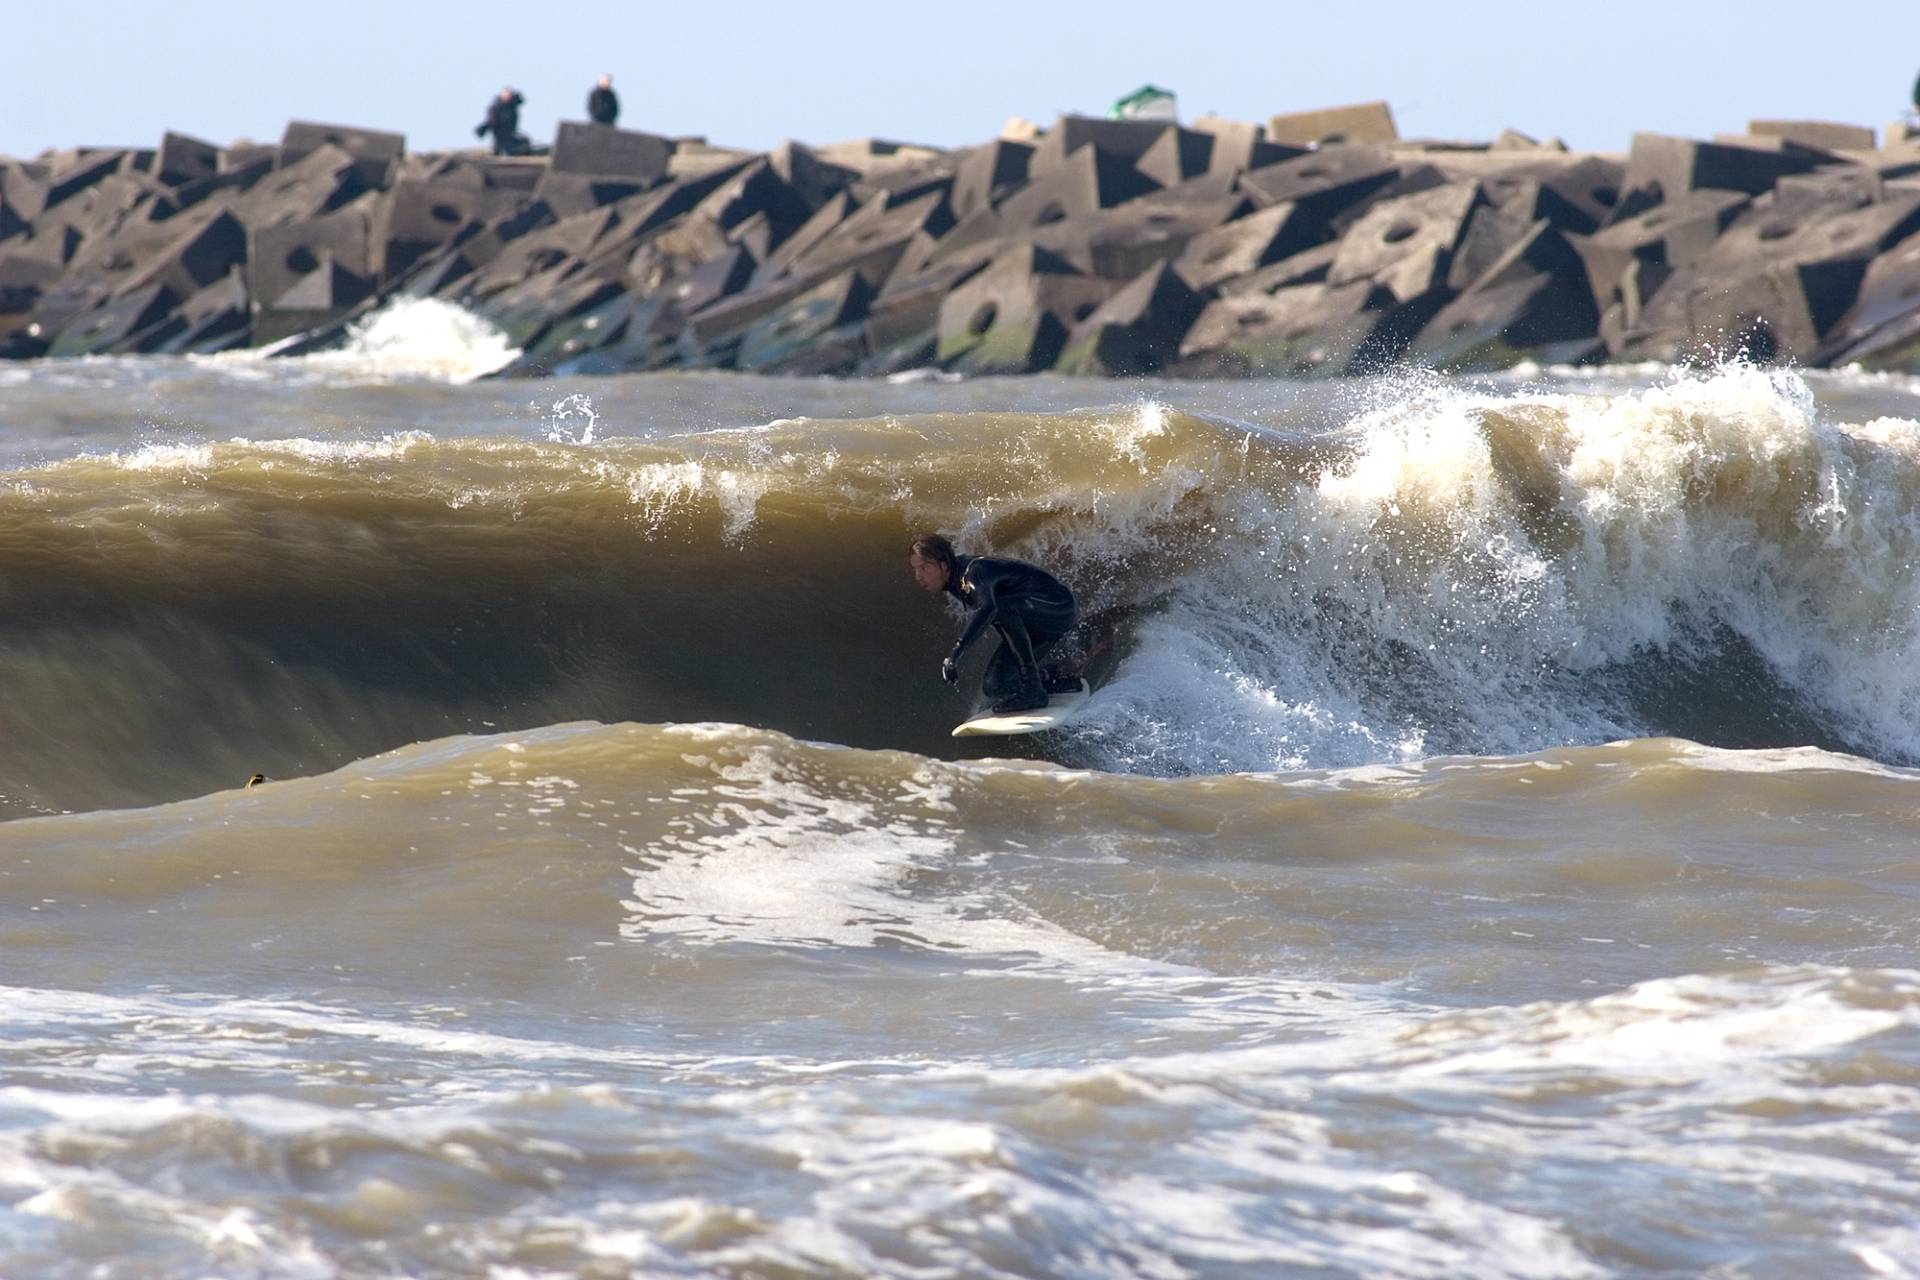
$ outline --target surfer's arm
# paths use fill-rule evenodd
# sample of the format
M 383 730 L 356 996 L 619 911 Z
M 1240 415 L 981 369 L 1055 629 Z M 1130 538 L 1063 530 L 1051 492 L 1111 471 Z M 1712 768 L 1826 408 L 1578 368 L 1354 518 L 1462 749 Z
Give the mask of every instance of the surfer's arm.
M 992 575 L 983 574 L 976 578 L 969 575 L 968 583 L 974 595 L 975 606 L 966 626 L 951 651 L 950 660 L 956 662 L 993 620 L 997 608 Z

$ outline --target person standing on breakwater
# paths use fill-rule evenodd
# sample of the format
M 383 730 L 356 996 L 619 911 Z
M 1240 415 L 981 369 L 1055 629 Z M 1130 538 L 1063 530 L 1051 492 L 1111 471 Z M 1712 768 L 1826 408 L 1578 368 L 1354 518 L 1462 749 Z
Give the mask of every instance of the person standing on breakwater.
M 1072 591 L 1043 569 L 1014 559 L 958 555 L 949 540 L 936 532 L 915 537 L 908 562 L 916 582 L 929 593 L 949 592 L 973 611 L 968 623 L 941 667 L 942 678 L 951 685 L 958 682 L 958 660 L 989 624 L 1000 633 L 1001 645 L 990 661 L 981 686 L 997 715 L 1045 708 L 1049 696 L 1038 660 L 1072 630 L 1079 619 Z
M 489 103 L 484 120 L 475 129 L 476 136 L 492 135 L 492 152 L 496 155 L 526 155 L 531 150 L 529 140 L 518 131 L 519 108 L 524 104 L 524 96 L 508 85 Z
M 602 74 L 587 99 L 587 113 L 592 122 L 610 127 L 615 125 L 619 111 L 619 100 L 612 87 L 612 75 Z

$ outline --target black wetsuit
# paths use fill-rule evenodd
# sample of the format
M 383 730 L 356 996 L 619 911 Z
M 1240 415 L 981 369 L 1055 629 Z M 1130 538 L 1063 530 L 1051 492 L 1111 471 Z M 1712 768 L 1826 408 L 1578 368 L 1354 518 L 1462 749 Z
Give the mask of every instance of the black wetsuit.
M 1079 618 L 1072 592 L 1046 571 L 1021 561 L 991 557 L 956 556 L 946 589 L 974 611 L 950 655 L 955 663 L 989 624 L 999 632 L 1002 642 L 989 663 L 982 689 L 988 698 L 998 698 L 1014 690 L 1023 671 L 1039 672 L 1037 660 L 1073 629 Z
M 529 149 L 528 140 L 518 132 L 518 114 L 524 99 L 522 95 L 515 93 L 505 97 L 496 97 L 490 103 L 484 120 L 475 130 L 477 137 L 492 133 L 492 150 L 495 155 L 525 155 Z
M 601 125 L 613 126 L 617 119 L 619 111 L 618 97 L 610 87 L 596 86 L 590 93 L 587 100 L 587 109 L 590 120 Z

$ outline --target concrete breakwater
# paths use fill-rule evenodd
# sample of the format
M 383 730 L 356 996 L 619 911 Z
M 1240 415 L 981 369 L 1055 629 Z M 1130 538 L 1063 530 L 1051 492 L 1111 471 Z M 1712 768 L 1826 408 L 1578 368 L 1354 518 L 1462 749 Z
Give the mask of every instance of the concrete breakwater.
M 96 148 L 0 162 L 0 357 L 213 352 L 244 345 L 298 353 L 339 341 L 352 322 L 396 296 L 439 296 L 486 316 L 522 353 L 507 373 L 721 367 L 773 373 L 867 375 L 931 366 L 955 371 L 1226 376 L 1365 372 L 1403 361 L 1451 369 L 1718 356 L 1920 370 L 1920 131 L 1773 121 L 1709 141 L 1641 133 L 1622 154 L 1577 153 L 1511 133 L 1489 144 L 1403 140 L 1382 103 L 1247 122 L 1063 119 L 952 151 L 876 140 L 752 153 L 597 125 L 563 123 L 545 156 L 407 152 L 401 134 L 295 121 L 278 144 L 217 146 L 170 132 L 157 148 Z

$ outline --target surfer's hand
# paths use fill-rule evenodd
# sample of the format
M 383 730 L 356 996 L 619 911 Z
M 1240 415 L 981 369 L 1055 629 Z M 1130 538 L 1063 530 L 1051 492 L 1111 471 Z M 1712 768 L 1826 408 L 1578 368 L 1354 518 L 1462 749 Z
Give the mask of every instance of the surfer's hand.
M 942 660 L 941 669 L 941 677 L 945 683 L 952 685 L 957 684 L 958 678 L 957 664 L 953 658 L 949 657 Z

